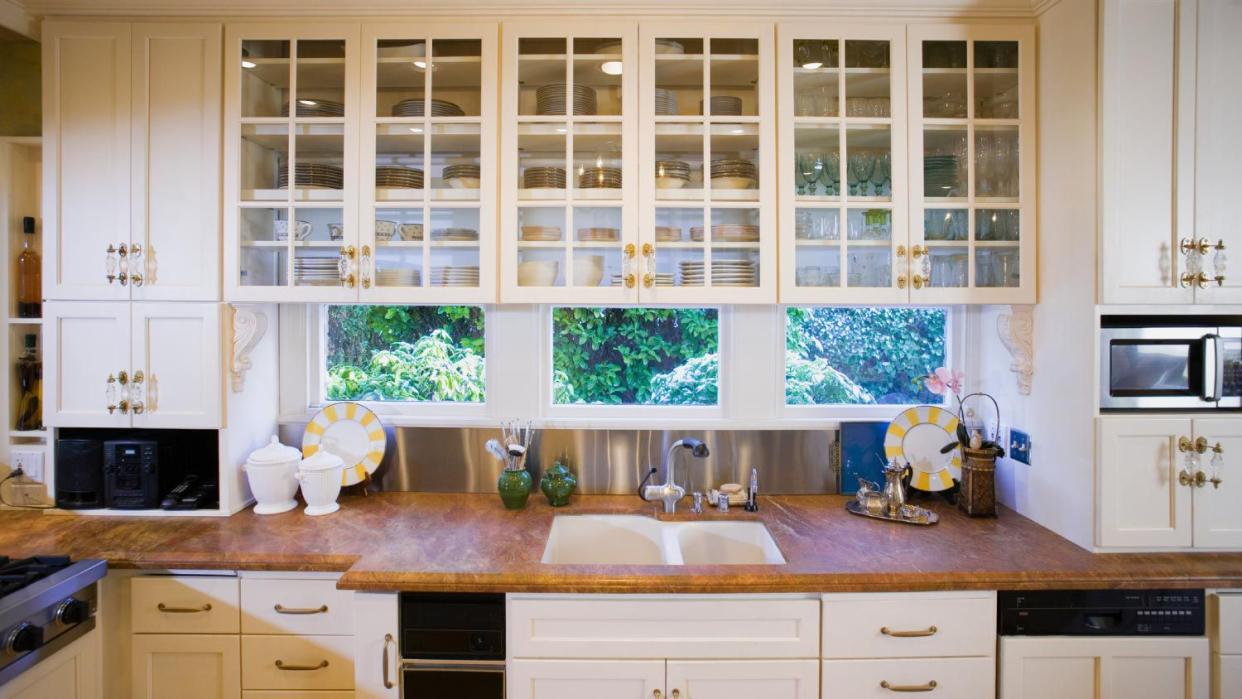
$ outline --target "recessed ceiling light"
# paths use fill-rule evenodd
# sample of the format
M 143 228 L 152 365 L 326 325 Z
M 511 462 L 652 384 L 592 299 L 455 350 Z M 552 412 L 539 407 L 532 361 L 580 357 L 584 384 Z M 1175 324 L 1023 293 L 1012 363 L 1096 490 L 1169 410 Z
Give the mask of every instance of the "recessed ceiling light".
M 246 60 L 242 60 L 241 64 L 244 69 L 252 69 L 258 65 L 252 61 Z
M 803 63 L 801 67 L 808 70 L 813 70 L 821 68 L 824 64 L 821 62 L 806 62 L 808 63 Z
M 601 63 L 600 70 L 606 74 L 615 76 L 622 75 L 623 71 L 623 65 L 621 61 L 612 60 Z

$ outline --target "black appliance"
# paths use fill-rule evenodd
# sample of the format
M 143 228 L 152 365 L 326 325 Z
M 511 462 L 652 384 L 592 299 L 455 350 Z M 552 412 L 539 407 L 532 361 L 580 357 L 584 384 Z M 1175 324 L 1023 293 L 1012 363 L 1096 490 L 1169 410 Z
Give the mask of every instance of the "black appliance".
M 104 506 L 104 498 L 102 441 L 96 439 L 74 438 L 64 438 L 56 440 L 55 451 L 55 478 L 56 506 L 65 509 L 79 509 L 100 508 Z
M 0 682 L 1 686 L 95 628 L 97 606 L 96 582 L 106 574 L 106 561 L 94 560 L 71 561 L 68 556 L 39 556 L 15 560 L 0 555 Z
M 503 699 L 505 695 L 505 600 L 502 594 L 466 594 L 402 593 L 400 599 L 400 649 L 401 653 L 400 688 L 402 697 L 453 696 L 459 699 Z
M 1101 322 L 1100 355 L 1100 408 L 1107 411 L 1132 410 L 1242 410 L 1242 318 L 1231 316 L 1105 316 Z
M 1089 636 L 1202 636 L 1205 630 L 1205 595 L 1202 589 L 1178 590 L 1146 590 L 1002 591 L 998 593 L 998 619 L 999 633 L 1004 636 L 1024 635 L 1033 636 L 1060 635 Z
M 116 509 L 151 509 L 160 507 L 162 493 L 166 491 L 161 482 L 160 455 L 160 444 L 153 440 L 106 440 L 103 445 L 104 463 L 105 503 L 108 507 Z

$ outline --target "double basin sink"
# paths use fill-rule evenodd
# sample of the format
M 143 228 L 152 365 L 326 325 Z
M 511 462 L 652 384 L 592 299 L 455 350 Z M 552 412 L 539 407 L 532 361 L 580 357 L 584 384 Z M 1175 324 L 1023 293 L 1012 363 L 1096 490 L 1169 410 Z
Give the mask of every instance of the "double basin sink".
M 625 565 L 709 565 L 786 564 L 785 559 L 765 526 L 755 521 L 659 521 L 649 517 L 633 515 L 574 515 L 555 517 L 543 554 L 542 564 Z

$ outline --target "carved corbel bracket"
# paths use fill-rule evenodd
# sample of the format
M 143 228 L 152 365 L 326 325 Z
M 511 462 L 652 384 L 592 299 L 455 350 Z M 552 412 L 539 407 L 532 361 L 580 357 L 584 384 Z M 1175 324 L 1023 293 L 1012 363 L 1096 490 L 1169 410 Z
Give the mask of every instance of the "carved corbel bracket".
M 1033 305 L 1015 305 L 1010 307 L 1010 314 L 998 316 L 997 328 L 1000 340 L 1009 352 L 1013 360 L 1009 369 L 1016 373 L 1018 389 L 1021 395 L 1030 395 L 1034 370 L 1033 357 Z
M 241 305 L 230 305 L 232 312 L 233 343 L 230 370 L 232 391 L 239 394 L 244 388 L 245 373 L 253 367 L 249 355 L 265 334 L 268 326 L 268 317 L 256 307 Z

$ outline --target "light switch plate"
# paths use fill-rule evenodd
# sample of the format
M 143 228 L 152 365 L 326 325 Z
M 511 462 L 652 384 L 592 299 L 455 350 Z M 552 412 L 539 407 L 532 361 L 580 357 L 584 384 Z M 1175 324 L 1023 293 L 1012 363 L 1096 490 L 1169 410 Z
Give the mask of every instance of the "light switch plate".
M 41 483 L 44 479 L 44 455 L 42 451 L 14 449 L 10 451 L 11 465 L 14 470 L 21 468 L 26 479 Z
M 1010 459 L 1029 465 L 1031 464 L 1030 456 L 1031 442 L 1030 436 L 1024 431 L 1014 428 L 1010 428 L 1009 433 L 1009 442 L 1008 455 Z

